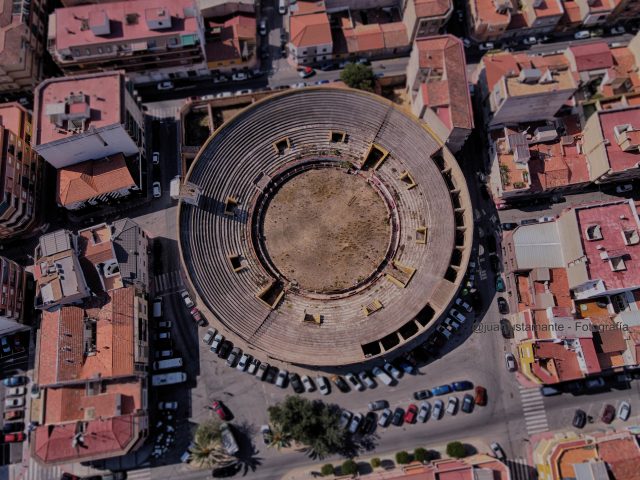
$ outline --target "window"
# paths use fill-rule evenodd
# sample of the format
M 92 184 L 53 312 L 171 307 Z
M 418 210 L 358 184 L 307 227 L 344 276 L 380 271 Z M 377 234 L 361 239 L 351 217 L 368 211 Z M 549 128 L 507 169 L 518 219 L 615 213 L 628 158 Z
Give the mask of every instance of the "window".
M 112 48 L 111 46 L 107 46 L 106 45 L 105 50 L 107 53 L 111 53 L 112 52 Z
M 78 49 L 73 49 L 72 51 L 73 55 L 78 56 L 82 55 L 81 54 L 80 50 Z
M 103 49 L 102 47 L 98 47 L 97 50 L 98 53 L 101 54 L 103 53 Z
M 92 54 L 91 53 L 91 50 L 88 48 L 85 49 L 85 54 L 88 55 Z

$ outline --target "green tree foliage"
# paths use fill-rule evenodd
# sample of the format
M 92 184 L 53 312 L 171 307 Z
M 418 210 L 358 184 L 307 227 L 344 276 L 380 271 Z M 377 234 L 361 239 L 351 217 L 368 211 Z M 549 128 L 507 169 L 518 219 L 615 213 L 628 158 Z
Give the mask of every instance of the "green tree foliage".
M 397 463 L 401 465 L 410 463 L 411 459 L 411 457 L 408 452 L 404 451 L 400 451 L 395 454 L 396 462 Z
M 191 461 L 201 466 L 205 466 L 211 468 L 218 466 L 229 464 L 234 458 L 228 455 L 221 442 L 220 422 L 215 419 L 210 419 L 199 425 L 194 436 L 194 445 L 191 450 Z
M 370 463 L 373 468 L 377 468 L 381 466 L 381 459 L 377 457 L 373 457 L 375 458 L 372 458 Z
M 344 450 L 347 444 L 348 438 L 346 432 L 339 427 L 339 409 L 326 404 L 321 401 L 311 401 L 298 396 L 287 396 L 285 400 L 273 406 L 269 407 L 268 411 L 271 423 L 275 429 L 279 429 L 282 433 L 292 440 L 306 446 L 313 455 L 321 457 Z
M 464 446 L 460 441 L 455 441 L 447 444 L 446 451 L 447 455 L 454 458 L 462 458 L 466 456 L 466 451 Z
M 419 447 L 414 450 L 414 458 L 415 460 L 420 462 L 424 462 L 429 460 L 429 453 L 426 449 Z
M 349 460 L 344 461 L 341 467 L 341 473 L 344 475 L 353 475 L 357 473 L 358 471 L 358 467 L 356 463 L 356 462 L 351 459 L 347 459 Z
M 289 433 L 283 431 L 280 425 L 274 425 L 271 429 L 270 441 L 268 445 L 270 447 L 275 448 L 278 450 L 289 447 L 291 444 L 291 437 Z
M 332 464 L 326 464 L 321 467 L 321 473 L 323 476 L 327 476 L 335 474 L 334 473 L 334 468 Z
M 345 68 L 341 71 L 340 78 L 344 83 L 350 87 L 367 91 L 374 92 L 375 76 L 372 70 L 369 66 L 357 63 L 350 63 L 345 66 Z

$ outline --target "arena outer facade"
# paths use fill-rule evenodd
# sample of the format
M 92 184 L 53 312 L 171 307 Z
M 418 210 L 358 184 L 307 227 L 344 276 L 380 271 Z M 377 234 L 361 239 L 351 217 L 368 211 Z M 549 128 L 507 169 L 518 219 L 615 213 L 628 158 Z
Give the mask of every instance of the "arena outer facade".
M 199 303 L 214 325 L 239 346 L 261 360 L 274 359 L 306 367 L 337 367 L 390 356 L 421 340 L 448 310 L 465 276 L 473 239 L 473 214 L 465 179 L 454 157 L 426 125 L 380 96 L 344 88 L 318 87 L 285 92 L 252 104 L 215 132 L 200 151 L 185 180 L 201 189 L 197 207 L 181 200 L 178 209 L 179 245 L 182 265 Z M 310 172 L 322 172 L 340 182 L 342 197 L 336 192 L 325 192 Z M 282 247 L 289 231 L 296 254 L 293 258 Z M 367 222 L 371 223 L 375 245 L 365 247 Z M 381 252 L 379 257 L 371 258 L 358 245 Z M 344 222 L 334 230 L 326 218 L 339 218 Z M 343 195 L 353 177 L 353 186 L 354 195 Z M 319 241 L 315 248 L 303 248 L 309 239 Z M 310 215 L 302 213 L 297 202 L 305 202 Z M 314 268 L 313 261 L 315 252 L 324 252 Z M 287 218 L 282 227 L 276 214 Z M 351 271 L 359 272 L 356 278 L 348 278 Z M 295 179 L 301 186 L 287 187 Z M 341 258 L 354 265 L 336 263 Z M 377 204 L 368 209 L 365 201 Z M 376 194 L 361 189 L 370 187 Z

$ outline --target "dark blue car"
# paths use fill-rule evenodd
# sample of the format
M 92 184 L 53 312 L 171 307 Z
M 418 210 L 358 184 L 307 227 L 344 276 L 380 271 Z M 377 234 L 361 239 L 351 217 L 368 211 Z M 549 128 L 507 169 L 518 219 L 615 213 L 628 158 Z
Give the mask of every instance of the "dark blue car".
M 434 396 L 444 395 L 452 392 L 452 390 L 451 386 L 447 384 L 448 385 L 443 385 L 436 387 L 432 388 L 431 391 Z
M 456 391 L 462 391 L 469 390 L 473 389 L 473 383 L 469 381 L 460 381 L 452 383 L 453 390 Z

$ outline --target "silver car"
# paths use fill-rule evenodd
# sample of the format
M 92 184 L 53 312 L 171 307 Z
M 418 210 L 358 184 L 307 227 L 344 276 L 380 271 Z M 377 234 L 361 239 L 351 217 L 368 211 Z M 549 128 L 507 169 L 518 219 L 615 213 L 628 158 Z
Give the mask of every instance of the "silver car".
M 319 376 L 317 377 L 316 378 L 316 383 L 321 394 L 326 395 L 330 394 L 330 385 L 327 379 L 323 376 Z
M 421 423 L 425 423 L 429 416 L 431 410 L 431 406 L 430 403 L 425 401 L 420 404 L 420 408 L 417 417 L 417 422 Z

